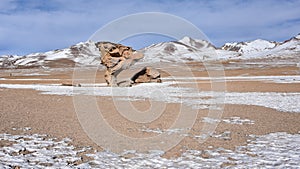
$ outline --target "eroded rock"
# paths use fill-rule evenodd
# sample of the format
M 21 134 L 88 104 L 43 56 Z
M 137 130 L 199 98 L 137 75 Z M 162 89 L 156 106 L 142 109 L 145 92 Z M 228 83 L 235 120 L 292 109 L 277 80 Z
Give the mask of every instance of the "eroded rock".
M 161 83 L 160 73 L 155 69 L 150 67 L 146 67 L 144 68 L 140 71 L 135 74 L 131 79 L 132 82 L 135 83 L 145 83 L 154 82 Z
M 131 86 L 136 83 L 161 82 L 160 78 L 160 74 L 157 70 L 150 67 L 146 67 L 142 69 L 142 70 L 138 72 L 129 80 L 125 81 L 117 82 L 117 77 L 123 70 L 127 69 L 132 65 L 139 60 L 144 57 L 143 53 L 136 51 L 130 47 L 119 44 L 117 44 L 109 42 L 97 42 L 96 45 L 99 50 L 101 53 L 101 64 L 102 64 L 106 67 L 106 71 L 104 77 L 108 86 L 116 86 L 127 87 Z
M 152 83 L 152 82 L 156 83 L 160 83 L 162 82 L 160 76 L 161 78 L 159 71 L 155 69 L 150 67 L 146 67 L 144 68 L 135 74 L 134 73 L 133 77 L 129 80 L 122 81 L 117 83 L 117 86 L 122 87 L 131 87 L 133 85 L 140 83 Z

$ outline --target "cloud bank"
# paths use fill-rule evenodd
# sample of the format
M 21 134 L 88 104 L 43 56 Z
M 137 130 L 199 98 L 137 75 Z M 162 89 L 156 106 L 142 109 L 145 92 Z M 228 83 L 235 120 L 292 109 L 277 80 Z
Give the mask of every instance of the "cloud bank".
M 137 0 L 128 1 L 102 0 L 92 0 L 88 1 L 80 0 L 69 1 L 65 0 L 0 0 L 0 55 L 7 54 L 17 54 L 21 55 L 36 52 L 43 52 L 54 49 L 67 47 L 82 41 L 86 41 L 93 33 L 106 24 L 120 17 L 131 14 L 141 12 L 165 12 L 182 17 L 196 25 L 200 29 L 207 35 L 213 44 L 220 46 L 227 42 L 253 40 L 259 38 L 277 41 L 282 41 L 298 34 L 300 29 L 300 0 L 279 1 L 273 0 L 262 0 L 244 1 L 234 0 L 230 1 L 222 0 L 204 0 L 202 1 L 194 0 L 179 1 L 175 0 L 169 1 L 153 0 L 155 1 Z M 168 40 L 166 37 L 152 36 L 144 36 L 148 38 L 129 39 L 127 42 L 136 48 L 140 48 L 158 42 Z

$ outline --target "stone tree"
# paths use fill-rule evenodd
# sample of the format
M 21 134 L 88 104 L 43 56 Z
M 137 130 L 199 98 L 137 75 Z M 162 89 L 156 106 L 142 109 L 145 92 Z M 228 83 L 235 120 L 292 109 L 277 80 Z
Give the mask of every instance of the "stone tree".
M 156 82 L 161 82 L 160 77 L 160 75 L 158 71 L 150 67 L 146 67 L 137 73 L 131 78 L 129 82 L 117 82 L 117 77 L 123 70 L 127 69 L 132 65 L 138 61 L 143 58 L 144 55 L 140 52 L 134 50 L 130 47 L 119 44 L 117 44 L 109 42 L 97 42 L 96 45 L 99 50 L 101 53 L 101 64 L 102 64 L 106 67 L 106 71 L 104 76 L 105 80 L 109 87 L 110 86 L 130 86 L 135 83 Z

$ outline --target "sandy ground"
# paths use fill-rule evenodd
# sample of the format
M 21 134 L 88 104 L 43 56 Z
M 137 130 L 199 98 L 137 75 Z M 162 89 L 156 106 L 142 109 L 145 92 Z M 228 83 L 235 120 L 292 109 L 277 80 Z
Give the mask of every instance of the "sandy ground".
M 29 89 L 18 89 L 0 88 L 0 133 L 19 134 L 46 134 L 50 137 L 62 139 L 67 137 L 72 139 L 75 146 L 92 146 L 94 150 L 102 151 L 103 148 L 95 144 L 87 135 L 83 130 L 79 122 L 74 108 L 72 96 L 52 95 L 42 94 L 38 91 Z M 265 135 L 271 133 L 282 132 L 286 132 L 290 134 L 297 134 L 300 130 L 300 113 L 281 112 L 277 110 L 259 106 L 226 104 L 221 119 L 228 119 L 233 117 L 237 117 L 253 121 L 253 124 L 247 123 L 241 125 L 222 122 L 218 124 L 214 134 L 221 135 L 225 132 L 230 132 L 229 136 L 224 138 L 210 137 L 203 144 L 199 144 L 195 138 L 189 136 L 185 138 L 177 145 L 162 156 L 168 158 L 178 157 L 187 150 L 204 150 L 222 147 L 226 149 L 233 149 L 238 146 L 245 145 L 250 135 Z M 97 104 L 102 107 L 103 116 L 112 127 L 119 132 L 130 137 L 142 138 L 154 136 L 158 133 L 152 132 L 144 132 L 140 130 L 144 128 L 155 129 L 168 129 L 176 119 L 178 111 L 181 105 L 178 103 L 168 103 L 161 116 L 151 123 L 141 124 L 131 121 L 123 117 L 116 109 L 110 97 L 97 96 Z M 54 69 L 50 71 L 34 69 L 32 70 L 0 70 L 0 84 L 53 84 L 72 83 L 73 70 Z M 226 91 L 231 92 L 273 92 L 296 93 L 300 93 L 300 87 L 299 83 L 280 83 L 272 81 L 252 79 L 242 80 L 226 80 Z M 267 67 L 239 68 L 231 69 L 228 63 L 228 68 L 223 72 L 227 77 L 244 76 L 299 76 L 299 68 L 293 65 L 281 66 L 280 67 L 272 66 Z M 207 117 L 208 110 L 200 110 L 193 128 L 189 131 L 191 135 L 199 135 L 204 123 L 203 118 Z M 195 63 L 188 65 L 194 77 L 207 77 L 207 72 L 202 63 Z M 174 76 L 180 77 L 184 77 L 185 73 L 177 69 L 161 70 L 163 78 Z M 196 80 L 196 85 L 200 91 L 209 91 L 212 89 L 210 80 Z M 130 101 L 134 107 L 139 110 L 144 111 L 150 107 L 149 100 Z M 97 70 L 96 83 L 104 83 L 103 76 L 103 70 Z M 0 140 L 0 148 L 8 145 L 7 141 Z M 190 87 L 190 84 L 178 84 L 175 86 L 186 87 Z M 81 70 L 89 74 L 92 70 Z M 27 130 L 22 130 L 27 127 L 31 128 Z

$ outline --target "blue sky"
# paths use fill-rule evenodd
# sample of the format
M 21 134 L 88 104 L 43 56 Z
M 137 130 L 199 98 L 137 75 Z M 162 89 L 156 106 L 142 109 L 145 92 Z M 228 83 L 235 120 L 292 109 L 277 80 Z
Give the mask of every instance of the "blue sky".
M 140 12 L 166 12 L 183 18 L 194 24 L 205 33 L 212 43 L 219 47 L 226 42 L 243 41 L 253 40 L 258 38 L 277 41 L 283 41 L 300 33 L 300 0 L 201 0 L 155 0 L 151 1 L 135 0 L 126 1 L 104 0 L 4 0 L 0 0 L 0 55 L 9 54 L 17 54 L 21 55 L 36 52 L 43 52 L 55 49 L 65 48 L 82 41 L 86 41 L 93 33 L 106 24 L 118 18 L 123 16 Z M 136 37 L 123 42 L 138 48 L 149 45 L 157 42 L 170 40 L 168 38 L 159 36 L 146 36 L 144 37 Z

